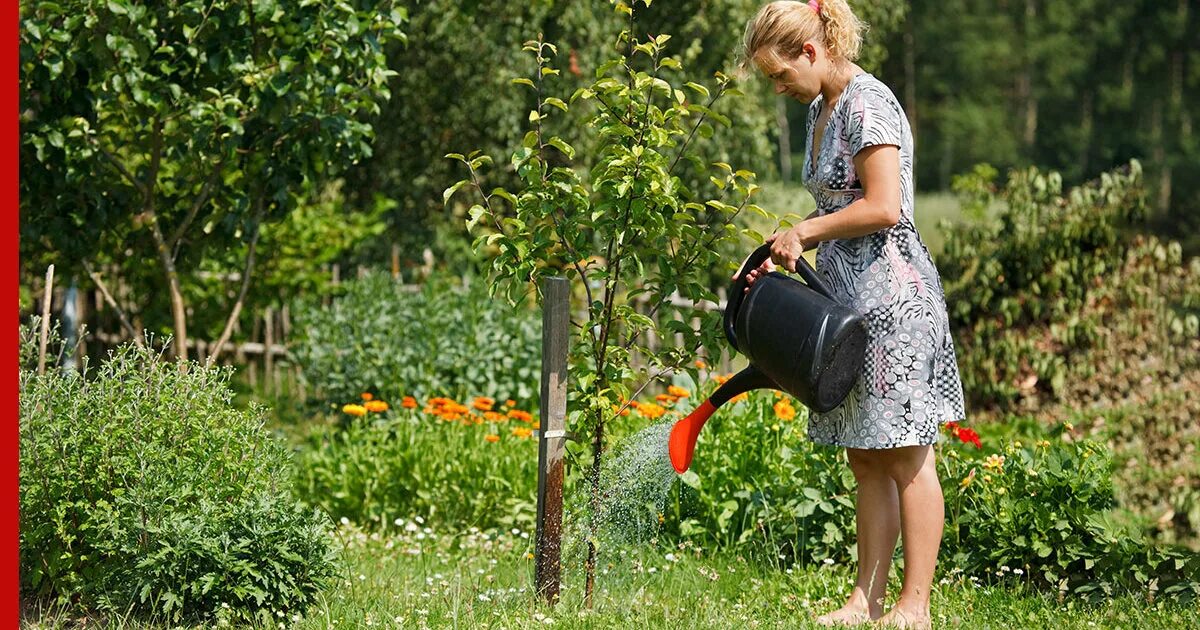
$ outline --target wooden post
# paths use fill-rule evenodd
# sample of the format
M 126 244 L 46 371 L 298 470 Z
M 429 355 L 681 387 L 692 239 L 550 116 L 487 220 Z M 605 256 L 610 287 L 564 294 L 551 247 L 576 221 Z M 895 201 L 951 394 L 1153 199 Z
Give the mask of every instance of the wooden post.
M 39 354 L 37 371 L 39 375 L 44 374 L 45 366 L 45 359 L 47 348 L 48 339 L 49 321 L 53 291 L 54 264 L 48 266 L 46 275 L 42 308 L 39 345 Z
M 264 347 L 263 351 L 264 361 L 264 387 L 269 395 L 274 393 L 274 358 L 271 350 L 274 340 L 274 313 L 272 308 L 268 307 L 264 316 Z
M 538 484 L 537 491 L 537 523 L 535 539 L 535 582 L 537 594 L 552 605 L 559 599 L 561 563 L 562 515 L 565 443 L 568 435 L 565 429 L 567 394 L 567 362 L 570 333 L 569 328 L 569 281 L 561 276 L 543 279 L 543 296 L 542 366 L 540 408 Z

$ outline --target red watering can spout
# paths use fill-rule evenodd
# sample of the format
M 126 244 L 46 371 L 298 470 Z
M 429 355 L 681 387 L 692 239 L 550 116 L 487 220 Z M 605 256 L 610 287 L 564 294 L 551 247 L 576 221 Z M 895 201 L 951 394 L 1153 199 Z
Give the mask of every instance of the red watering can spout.
M 696 409 L 686 417 L 676 422 L 671 431 L 668 443 L 668 452 L 673 468 L 681 474 L 687 471 L 691 463 L 696 442 L 700 432 L 707 421 L 720 406 L 739 394 L 755 389 L 779 387 L 768 377 L 752 365 L 734 376 L 720 387 Z
M 696 441 L 703 426 L 716 409 L 710 398 L 703 403 L 686 417 L 676 423 L 670 433 L 668 450 L 672 465 L 677 473 L 683 474 L 690 466 Z

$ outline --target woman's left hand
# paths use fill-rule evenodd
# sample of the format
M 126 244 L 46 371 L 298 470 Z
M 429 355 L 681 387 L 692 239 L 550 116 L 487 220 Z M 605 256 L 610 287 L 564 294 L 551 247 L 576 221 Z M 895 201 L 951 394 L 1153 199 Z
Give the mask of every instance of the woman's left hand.
M 790 272 L 795 273 L 796 260 L 801 256 L 806 249 L 805 245 L 803 221 L 790 229 L 776 233 L 764 240 L 771 245 L 771 260 L 778 266 Z

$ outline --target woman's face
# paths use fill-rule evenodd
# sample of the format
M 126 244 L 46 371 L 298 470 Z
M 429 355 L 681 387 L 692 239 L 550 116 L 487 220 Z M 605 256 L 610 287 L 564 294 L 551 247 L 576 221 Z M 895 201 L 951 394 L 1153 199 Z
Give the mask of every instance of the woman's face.
M 821 77 L 819 65 L 816 61 L 817 56 L 814 44 L 806 44 L 798 57 L 789 59 L 780 54 L 760 54 L 755 57 L 755 62 L 761 72 L 768 78 L 772 80 L 777 94 L 784 94 L 804 103 L 811 103 L 821 92 Z

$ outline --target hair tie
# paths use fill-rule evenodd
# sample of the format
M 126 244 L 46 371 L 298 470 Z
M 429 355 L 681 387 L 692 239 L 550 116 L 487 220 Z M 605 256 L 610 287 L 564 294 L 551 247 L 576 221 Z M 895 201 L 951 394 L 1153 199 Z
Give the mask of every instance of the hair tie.
M 808 6 L 812 8 L 816 13 L 820 14 L 820 5 L 819 0 L 808 0 Z

